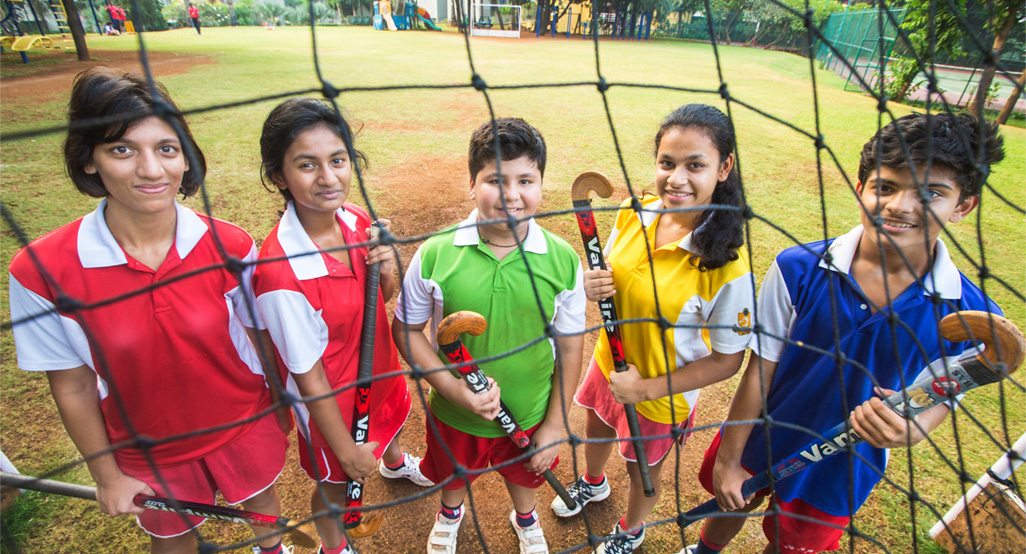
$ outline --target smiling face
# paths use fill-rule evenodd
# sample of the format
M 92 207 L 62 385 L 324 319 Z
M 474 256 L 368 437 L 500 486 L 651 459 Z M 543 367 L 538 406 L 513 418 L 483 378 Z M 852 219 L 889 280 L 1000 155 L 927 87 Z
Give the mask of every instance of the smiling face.
M 306 214 L 319 213 L 333 213 L 342 206 L 350 191 L 351 169 L 350 157 L 341 138 L 325 125 L 317 125 L 298 134 L 284 154 L 281 172 L 272 179 L 281 190 L 287 190 L 292 194 L 296 209 L 301 218 Z
M 535 214 L 541 197 L 542 175 L 537 164 L 526 155 L 510 160 L 501 161 L 501 176 L 499 173 L 494 159 L 486 163 L 471 182 L 470 196 L 475 202 L 479 212 L 479 220 L 504 219 L 511 216 L 519 220 L 518 230 L 526 229 L 530 218 Z M 479 227 L 481 231 L 500 236 L 510 236 L 509 227 L 504 223 Z
M 927 244 L 931 249 L 944 224 L 958 222 L 976 208 L 979 196 L 970 196 L 960 200 L 962 190 L 953 172 L 941 167 L 933 167 L 928 176 L 924 176 L 925 168 L 920 170 L 917 180 L 909 169 L 898 169 L 882 166 L 878 171 L 869 175 L 866 183 L 857 183 L 856 190 L 866 208 L 860 209 L 862 226 L 867 230 L 864 236 L 879 248 L 898 249 L 912 254 L 924 250 L 922 245 Z M 873 232 L 873 218 L 878 218 L 882 222 L 881 229 L 887 236 Z M 920 194 L 917 182 L 921 183 L 926 195 L 925 200 Z
M 726 179 L 733 165 L 733 156 L 732 152 L 722 163 L 720 153 L 706 132 L 699 128 L 694 127 L 684 128 L 674 127 L 664 133 L 657 148 L 655 181 L 658 194 L 666 209 L 694 208 L 710 204 L 717 183 Z M 686 213 L 687 218 L 698 218 L 701 212 L 696 211 Z
M 108 210 L 128 214 L 134 217 L 163 213 L 168 210 L 174 210 L 174 199 L 180 189 L 184 173 L 189 170 L 189 164 L 183 153 L 181 144 L 174 130 L 168 123 L 157 117 L 147 117 L 130 126 L 121 138 L 109 143 L 101 143 L 94 147 L 91 160 L 83 167 L 86 174 L 99 176 L 108 195 Z

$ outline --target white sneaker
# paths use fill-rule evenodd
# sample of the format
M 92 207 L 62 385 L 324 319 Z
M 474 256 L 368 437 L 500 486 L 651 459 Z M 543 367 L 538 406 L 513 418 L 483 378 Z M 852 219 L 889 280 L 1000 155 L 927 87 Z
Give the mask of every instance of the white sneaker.
M 405 451 L 403 457 L 404 465 L 396 470 L 389 469 L 385 464 L 383 458 L 379 463 L 379 473 L 384 477 L 390 479 L 399 479 L 404 478 L 421 487 L 430 487 L 435 484 L 425 477 L 421 472 L 419 466 L 422 458 L 414 456 Z
M 436 521 L 432 529 L 427 545 L 427 554 L 455 554 L 458 531 L 464 514 L 461 508 L 460 518 L 454 520 L 444 517 L 439 513 L 436 517 Z
M 618 521 L 615 525 L 611 534 L 600 544 L 595 549 L 595 554 L 630 554 L 640 547 L 645 538 L 644 527 L 642 527 L 641 532 L 638 536 L 633 536 L 625 532 Z
M 539 521 L 536 520 L 533 524 L 525 528 L 519 526 L 516 520 L 516 512 L 515 510 L 510 513 L 510 521 L 518 537 L 521 554 L 548 554 L 549 550 L 542 530 Z
M 576 508 L 572 510 L 568 509 L 563 499 L 557 495 L 553 500 L 551 504 L 551 508 L 556 515 L 563 518 L 573 516 L 580 512 L 587 503 L 594 501 L 600 501 L 606 499 L 610 493 L 610 488 L 607 480 L 604 476 L 601 483 L 597 485 L 592 485 L 585 480 L 583 476 L 576 481 L 567 486 L 566 489 L 570 497 L 574 499 L 576 503 Z
M 695 545 L 689 545 L 684 547 L 679 553 L 680 554 L 694 554 L 697 548 L 697 544 L 693 544 Z
M 293 554 L 295 546 L 293 545 L 286 545 L 282 544 L 282 554 Z M 261 552 L 259 545 L 253 545 L 252 550 L 253 554 L 260 554 Z M 345 552 L 342 554 L 346 554 Z
M 347 543 L 346 547 L 342 550 L 340 554 L 356 554 L 352 547 L 351 543 Z M 323 545 L 318 547 L 317 554 L 324 554 Z M 287 551 L 287 554 L 292 554 L 293 551 L 291 549 Z

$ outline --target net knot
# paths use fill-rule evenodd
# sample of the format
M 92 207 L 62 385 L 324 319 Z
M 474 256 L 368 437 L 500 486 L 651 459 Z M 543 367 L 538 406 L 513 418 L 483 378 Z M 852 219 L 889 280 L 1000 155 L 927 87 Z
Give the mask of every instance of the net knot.
M 295 395 L 286 389 L 282 389 L 279 394 L 279 403 L 283 406 L 290 407 L 290 408 L 299 402 L 299 398 Z
M 673 328 L 673 324 L 668 319 L 664 317 L 660 317 L 658 322 L 661 330 L 664 331 Z
M 419 365 L 415 364 L 411 366 L 410 376 L 418 381 L 423 380 L 425 373 Z
M 825 142 L 824 138 L 822 134 L 819 134 L 815 139 L 814 143 L 818 151 L 819 150 L 826 148 Z
M 218 545 L 214 543 L 207 542 L 201 539 L 200 543 L 197 550 L 198 554 L 212 554 L 218 551 Z
M 152 438 L 148 436 L 144 435 L 137 435 L 134 441 L 134 445 L 145 452 L 150 450 L 157 445 L 156 441 Z
M 570 433 L 568 441 L 569 445 L 573 448 L 578 447 L 582 442 L 580 437 L 574 433 Z
M 833 257 L 831 252 L 827 252 L 823 254 L 822 258 L 825 263 L 829 265 L 833 263 Z
M 483 92 L 487 89 L 487 84 L 480 75 L 475 73 L 472 77 L 471 82 L 472 86 L 478 91 Z
M 729 100 L 730 97 L 727 85 L 725 82 L 721 82 L 721 84 L 718 90 L 718 95 L 725 100 Z
M 640 201 L 636 196 L 632 196 L 631 207 L 634 212 L 640 213 L 643 208 Z
M 932 75 L 928 77 L 927 91 L 932 95 L 939 93 L 939 91 L 935 77 Z
M 747 203 L 741 212 L 744 219 L 749 220 L 755 218 L 755 213 Z
M 225 262 L 225 267 L 228 271 L 237 276 L 242 275 L 243 271 L 247 268 L 247 263 L 235 257 L 229 256 Z
M 606 92 L 610 87 L 610 86 L 606 81 L 604 77 L 600 77 L 598 82 L 597 87 L 600 93 Z
M 59 312 L 66 313 L 73 313 L 82 308 L 83 304 L 76 298 L 67 295 L 62 292 L 58 294 L 56 301 L 56 306 Z
M 179 111 L 173 107 L 168 103 L 158 96 L 153 99 L 152 109 L 155 115 L 165 120 L 169 120 L 172 117 L 179 115 Z
M 887 112 L 887 107 L 888 99 L 886 95 L 881 95 L 878 100 L 877 107 L 878 112 L 883 113 Z
M 988 266 L 982 266 L 978 272 L 978 277 L 982 280 L 986 279 L 991 277 L 991 273 Z
M 335 87 L 329 82 L 325 80 L 322 80 L 322 85 L 321 92 L 323 96 L 327 99 L 334 99 L 340 95 L 340 90 Z

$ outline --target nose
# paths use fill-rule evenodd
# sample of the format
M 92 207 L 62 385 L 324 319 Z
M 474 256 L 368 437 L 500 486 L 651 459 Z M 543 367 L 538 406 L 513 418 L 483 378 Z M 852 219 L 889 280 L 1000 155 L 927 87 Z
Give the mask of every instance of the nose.
M 519 199 L 519 190 L 517 186 L 512 182 L 506 183 L 505 181 L 502 189 L 503 195 L 507 203 L 513 202 Z
M 892 213 L 899 214 L 905 214 L 912 213 L 918 208 L 921 203 L 920 197 L 917 190 L 912 187 L 904 188 L 893 195 L 886 205 L 886 210 Z
M 142 178 L 151 180 L 160 179 L 164 174 L 164 169 L 160 159 L 156 153 L 143 151 L 138 158 L 136 170 L 138 176 Z
M 324 165 L 321 169 L 318 176 L 318 181 L 322 184 L 327 186 L 331 186 L 335 185 L 338 181 L 338 177 L 329 165 Z
M 686 184 L 688 180 L 686 169 L 683 164 L 679 164 L 670 175 L 668 178 L 668 183 L 675 186 L 678 186 Z

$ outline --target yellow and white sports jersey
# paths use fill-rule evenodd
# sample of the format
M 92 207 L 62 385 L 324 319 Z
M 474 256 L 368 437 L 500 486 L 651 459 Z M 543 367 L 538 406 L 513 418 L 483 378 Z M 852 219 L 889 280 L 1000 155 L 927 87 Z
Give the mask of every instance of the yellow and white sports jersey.
M 659 197 L 642 198 L 642 211 L 636 214 L 630 207 L 629 199 L 622 204 L 605 251 L 607 263 L 612 267 L 616 292 L 614 299 L 619 320 L 646 319 L 651 321 L 620 323 L 620 329 L 626 360 L 637 367 L 643 379 L 664 376 L 669 371 L 687 370 L 685 365 L 710 354 L 713 349 L 725 355 L 743 351 L 750 339 L 749 333 L 735 328 L 751 326 L 755 296 L 749 259 L 744 248 L 738 250 L 739 258 L 718 269 L 702 272 L 692 260 L 691 233 L 679 241 L 655 248 L 655 227 L 663 205 Z M 637 404 L 637 411 L 652 421 L 669 424 L 686 420 L 696 404 L 699 390 L 673 395 L 673 411 L 671 416 L 670 396 Z M 594 353 L 598 365 L 606 377 L 613 368 L 611 351 L 603 328 Z M 661 332 L 659 322 L 663 318 L 672 326 Z M 652 259 L 650 264 L 646 239 L 652 251 Z

